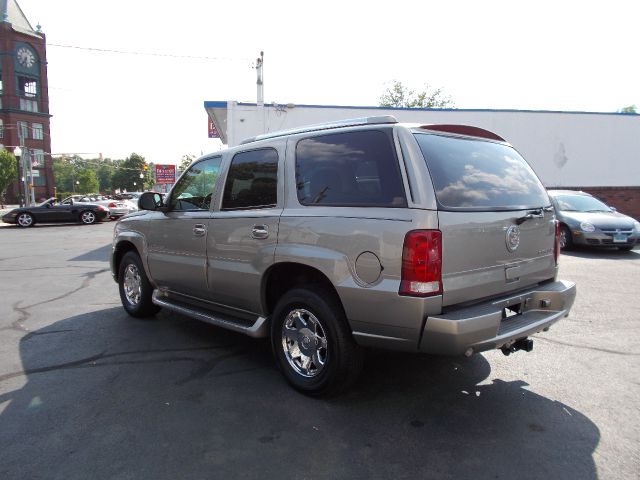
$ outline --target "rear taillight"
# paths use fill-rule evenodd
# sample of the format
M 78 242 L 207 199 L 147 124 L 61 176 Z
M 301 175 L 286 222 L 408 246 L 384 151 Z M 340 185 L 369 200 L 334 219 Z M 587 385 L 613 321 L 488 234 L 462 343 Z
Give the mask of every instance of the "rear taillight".
M 559 262 L 560 248 L 560 234 L 561 230 L 559 221 L 555 219 L 555 237 L 554 252 L 555 262 L 557 266 Z
M 111 208 L 116 208 L 117 206 L 115 202 L 112 202 L 108 204 L 108 207 Z
M 441 277 L 442 255 L 441 231 L 435 230 L 415 230 L 407 233 L 404 240 L 402 260 L 401 280 L 399 294 L 403 295 L 424 297 L 442 294 L 442 281 Z

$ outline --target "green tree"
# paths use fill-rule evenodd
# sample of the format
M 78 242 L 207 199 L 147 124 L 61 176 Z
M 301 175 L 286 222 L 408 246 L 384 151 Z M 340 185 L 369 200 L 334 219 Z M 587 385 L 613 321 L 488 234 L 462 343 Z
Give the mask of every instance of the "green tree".
M 75 188 L 75 177 L 76 173 L 75 169 L 75 165 L 70 158 L 64 157 L 59 158 L 54 158 L 53 163 L 53 171 L 56 188 L 60 192 L 72 192 Z
M 5 194 L 6 190 L 17 177 L 17 168 L 15 156 L 11 153 L 3 149 L 0 153 L 0 204 L 4 208 Z
M 183 155 L 179 164 L 176 170 L 180 173 L 185 171 L 189 166 L 196 158 L 194 155 L 188 154 L 184 154 L 186 155 Z
M 454 108 L 455 106 L 450 96 L 446 95 L 441 88 L 434 89 L 426 84 L 423 91 L 417 93 L 413 90 L 411 90 L 398 81 L 393 81 L 392 85 L 386 88 L 380 99 L 380 106 L 387 107 L 416 108 Z
M 619 113 L 625 113 L 636 114 L 637 112 L 637 108 L 635 104 L 628 106 L 623 108 L 619 110 Z
M 98 192 L 99 188 L 99 183 L 95 171 L 89 168 L 85 168 L 77 173 L 76 179 L 77 183 L 76 188 L 76 193 L 94 193 Z
M 133 153 L 120 163 L 117 167 L 112 177 L 112 185 L 114 189 L 118 189 L 130 191 L 137 191 L 145 189 L 140 177 L 141 172 L 144 175 L 145 158 L 137 153 Z

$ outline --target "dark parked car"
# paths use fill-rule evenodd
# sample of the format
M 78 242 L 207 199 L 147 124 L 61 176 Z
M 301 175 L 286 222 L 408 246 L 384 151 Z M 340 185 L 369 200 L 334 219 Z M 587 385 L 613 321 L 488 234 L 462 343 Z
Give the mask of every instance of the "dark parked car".
M 562 249 L 569 249 L 574 245 L 579 245 L 615 247 L 622 250 L 632 250 L 640 238 L 640 222 L 618 212 L 593 196 L 585 192 L 565 190 L 549 190 L 548 192 L 555 208 L 557 216 L 561 226 L 560 245 Z
M 14 209 L 2 216 L 2 222 L 15 224 L 21 227 L 30 227 L 37 223 L 70 222 L 80 222 L 84 224 L 92 224 L 102 220 L 108 215 L 108 210 L 99 205 L 80 203 L 71 201 L 65 204 L 59 203 L 55 198 L 51 198 L 35 206 Z

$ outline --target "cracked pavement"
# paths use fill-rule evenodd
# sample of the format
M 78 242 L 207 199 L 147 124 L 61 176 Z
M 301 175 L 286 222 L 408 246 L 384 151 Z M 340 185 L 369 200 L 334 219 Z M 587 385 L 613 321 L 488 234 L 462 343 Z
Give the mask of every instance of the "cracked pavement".
M 640 315 L 636 304 L 640 262 L 640 252 L 596 252 L 581 250 L 561 256 L 561 277 L 578 282 L 578 296 L 571 316 L 534 339 L 534 351 L 505 357 L 497 351 L 465 359 L 368 351 L 363 375 L 350 393 L 328 400 L 307 399 L 288 387 L 274 366 L 267 341 L 259 341 L 162 311 L 154 320 L 134 320 L 125 314 L 106 262 L 114 223 L 92 225 L 37 226 L 27 230 L 9 227 L 0 230 L 0 476 L 4 479 L 129 479 L 294 478 L 298 479 L 375 478 L 564 478 L 568 479 L 635 478 L 640 470 L 640 376 Z

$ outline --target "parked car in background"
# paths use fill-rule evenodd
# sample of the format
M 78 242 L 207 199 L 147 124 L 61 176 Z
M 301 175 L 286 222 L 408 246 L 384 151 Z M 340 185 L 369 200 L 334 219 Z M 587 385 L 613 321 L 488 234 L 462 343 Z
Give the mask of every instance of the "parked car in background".
M 57 202 L 56 198 L 51 198 L 35 206 L 19 208 L 14 209 L 2 216 L 2 222 L 15 224 L 21 227 L 30 227 L 37 223 L 72 222 L 80 222 L 84 224 L 92 224 L 102 220 L 108 216 L 108 209 L 100 205 L 77 202 L 72 201 L 67 203 Z
M 560 236 L 560 245 L 562 249 L 569 249 L 575 245 L 582 245 L 602 247 L 616 247 L 621 250 L 632 250 L 640 238 L 640 223 L 634 219 L 618 212 L 590 194 L 581 191 L 561 190 L 548 190 L 549 194 L 560 222 L 561 231 Z
M 114 220 L 134 211 L 137 211 L 137 207 L 134 209 L 126 202 L 120 200 L 110 199 L 101 195 L 74 195 L 67 197 L 60 202 L 63 204 L 70 204 L 70 202 L 90 203 L 91 204 L 101 205 L 107 209 L 109 218 Z

